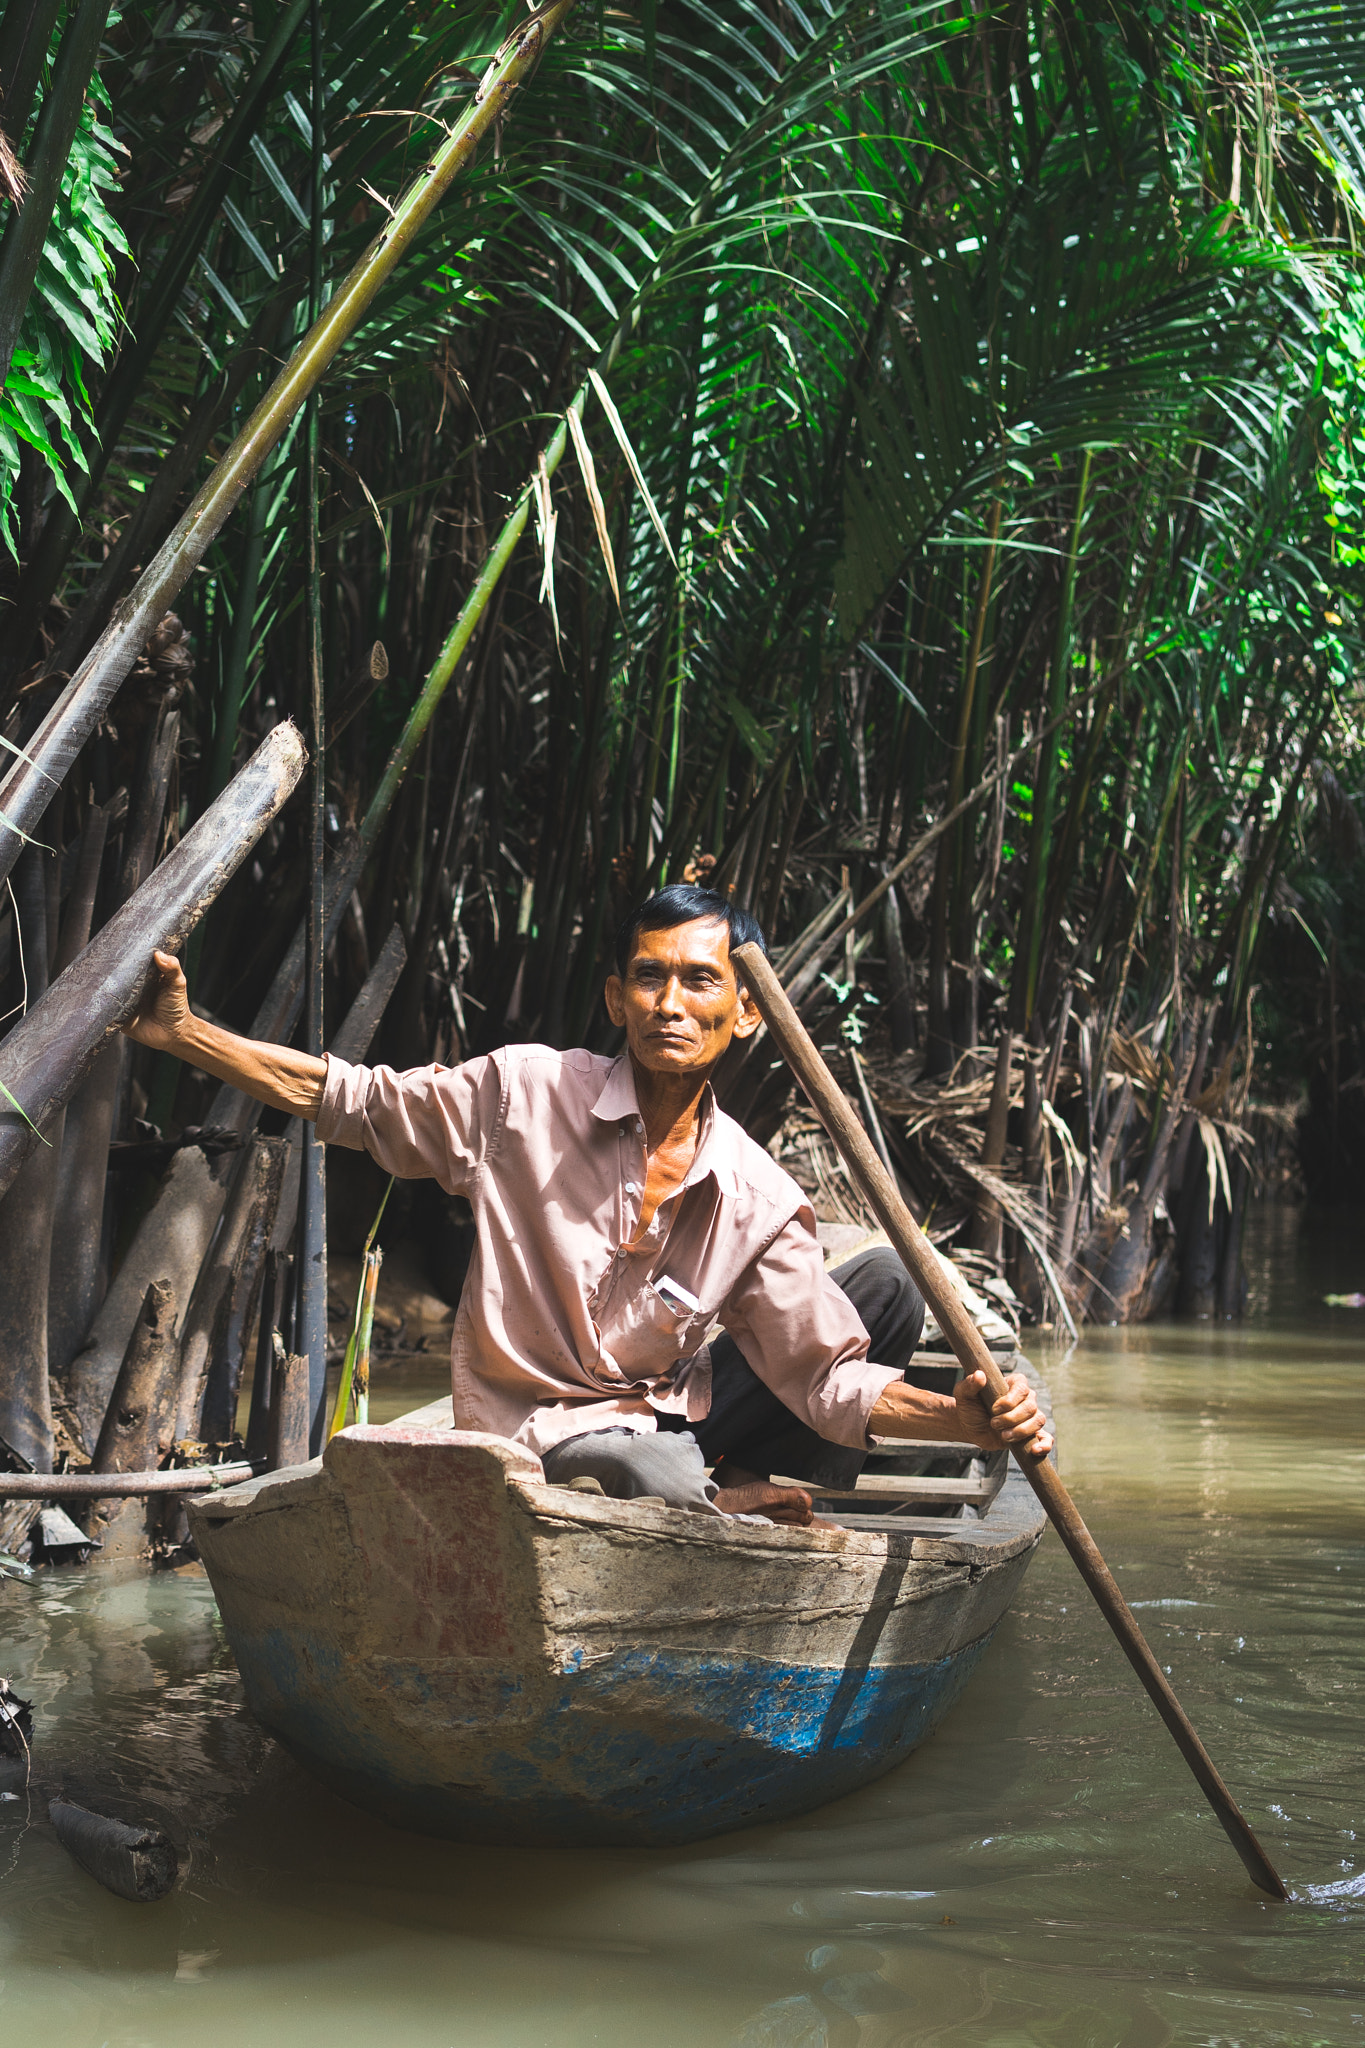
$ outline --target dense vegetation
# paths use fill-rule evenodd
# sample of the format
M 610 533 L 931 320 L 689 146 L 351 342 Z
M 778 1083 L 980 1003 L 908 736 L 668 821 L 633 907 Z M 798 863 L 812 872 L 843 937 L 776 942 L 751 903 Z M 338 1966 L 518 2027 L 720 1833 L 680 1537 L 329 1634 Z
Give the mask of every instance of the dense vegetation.
M 758 910 L 797 988 L 936 1236 L 1007 1255 L 1025 1300 L 1118 1319 L 1171 1304 L 1236 1312 L 1253 1075 L 1316 1066 L 1333 1108 L 1365 1061 L 1348 999 L 1363 983 L 1342 910 L 1356 890 L 1364 344 L 1357 252 L 1365 176 L 1365 20 L 1355 6 L 1130 6 L 1115 0 L 866 0 L 597 8 L 581 0 L 481 153 L 407 249 L 307 406 L 291 417 L 49 809 L 43 843 L 74 848 L 99 811 L 112 878 L 126 829 L 117 792 L 161 773 L 168 846 L 283 715 L 314 732 L 313 675 L 323 684 L 327 832 L 338 859 L 367 818 L 366 862 L 327 957 L 328 1032 L 397 918 L 408 962 L 379 1044 L 395 1060 L 453 1059 L 512 1037 L 609 1044 L 599 993 L 612 928 L 628 903 L 665 878 L 704 876 Z M 514 18 L 479 5 L 329 0 L 266 10 L 9 0 L 0 25 L 0 116 L 30 185 L 0 244 L 0 430 L 9 741 L 21 747 L 184 506 L 457 114 Z M 190 946 L 197 1001 L 248 1023 L 308 901 L 312 810 L 301 797 L 271 830 Z M 119 1085 L 120 1136 L 202 1120 L 203 1090 L 138 1058 Z M 777 1144 L 788 1098 L 765 1058 L 724 1078 L 728 1103 Z M 61 941 L 52 858 L 30 846 L 15 869 L 15 901 L 47 904 L 49 958 Z M 106 1163 L 90 1154 L 51 1199 L 60 1207 Z

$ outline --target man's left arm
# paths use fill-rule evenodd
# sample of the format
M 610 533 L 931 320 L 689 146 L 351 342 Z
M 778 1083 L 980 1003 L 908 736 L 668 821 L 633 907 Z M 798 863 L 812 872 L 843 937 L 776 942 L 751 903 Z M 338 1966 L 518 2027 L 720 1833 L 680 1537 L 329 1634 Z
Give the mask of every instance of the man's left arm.
M 871 1435 L 973 1443 L 991 1452 L 1006 1444 L 1044 1456 L 1053 1442 L 1024 1375 L 1011 1375 L 1008 1394 L 988 1409 L 983 1374 L 966 1375 L 953 1396 L 910 1386 L 899 1372 L 870 1360 L 867 1334 L 852 1304 L 827 1275 L 811 1218 L 798 1212 L 742 1277 L 720 1318 L 758 1376 L 790 1409 L 827 1441 L 865 1450 Z
M 872 1436 L 967 1441 L 992 1453 L 1003 1445 L 1036 1457 L 1046 1457 L 1054 1442 L 1025 1375 L 1018 1373 L 1007 1376 L 1005 1393 L 988 1405 L 985 1374 L 979 1370 L 964 1376 L 951 1396 L 933 1394 L 898 1380 L 883 1389 L 868 1418 Z

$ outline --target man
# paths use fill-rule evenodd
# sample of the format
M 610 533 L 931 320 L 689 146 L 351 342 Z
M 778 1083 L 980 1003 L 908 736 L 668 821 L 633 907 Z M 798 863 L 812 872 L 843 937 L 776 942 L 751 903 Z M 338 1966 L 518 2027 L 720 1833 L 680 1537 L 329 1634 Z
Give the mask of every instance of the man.
M 371 1069 L 243 1039 L 192 1015 L 179 962 L 162 952 L 130 1036 L 179 1057 L 279 1109 L 316 1120 L 323 1139 L 369 1151 L 384 1169 L 404 1177 L 430 1176 L 471 1202 L 478 1233 L 451 1344 L 455 1424 L 503 1435 L 531 1448 L 554 1483 L 587 1476 L 615 1497 L 659 1496 L 671 1505 L 810 1524 L 811 1495 L 769 1483 L 772 1472 L 842 1486 L 854 1478 L 875 1435 L 971 1441 L 988 1450 L 1009 1443 L 1044 1456 L 1052 1440 L 1022 1375 L 988 1414 L 974 1374 L 951 1397 L 909 1387 L 902 1378 L 923 1325 L 924 1303 L 892 1253 L 876 1250 L 827 1277 L 805 1194 L 716 1104 L 709 1081 L 732 1039 L 751 1036 L 761 1019 L 731 960 L 731 946 L 763 939 L 755 920 L 720 894 L 680 884 L 663 890 L 625 921 L 604 998 L 627 1044 L 619 1058 L 515 1044 L 455 1068 Z

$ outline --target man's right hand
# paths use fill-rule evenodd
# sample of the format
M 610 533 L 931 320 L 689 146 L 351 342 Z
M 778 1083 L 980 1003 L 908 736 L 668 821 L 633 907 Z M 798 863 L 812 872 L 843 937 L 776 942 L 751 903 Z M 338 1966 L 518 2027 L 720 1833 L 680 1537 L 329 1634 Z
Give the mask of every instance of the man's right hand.
M 179 960 L 172 954 L 157 949 L 154 954 L 138 1012 L 123 1028 L 125 1034 L 140 1043 L 161 1051 L 176 1051 L 183 1042 L 192 1017 L 189 1005 L 187 981 Z
M 287 1114 L 316 1119 L 320 1111 L 327 1072 L 325 1059 L 287 1047 L 244 1038 L 190 1011 L 186 978 L 176 956 L 159 950 L 155 952 L 138 1012 L 123 1028 L 127 1036 L 155 1050 L 173 1053 L 198 1069 Z

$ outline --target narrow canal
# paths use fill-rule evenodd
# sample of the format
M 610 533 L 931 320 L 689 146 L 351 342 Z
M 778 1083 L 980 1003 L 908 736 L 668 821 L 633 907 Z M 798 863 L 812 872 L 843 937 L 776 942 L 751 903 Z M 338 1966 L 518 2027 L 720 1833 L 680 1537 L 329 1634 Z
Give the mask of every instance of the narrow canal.
M 1266 1208 L 1253 1219 L 1251 1318 L 1241 1329 L 1177 1326 L 1091 1334 L 1070 1358 L 1048 1357 L 1066 1475 L 1188 1708 L 1296 1896 L 1278 1907 L 1253 1891 L 1051 1537 L 964 1701 L 915 1759 L 869 1790 L 798 1822 L 673 1853 L 487 1851 L 397 1835 L 317 1788 L 249 1723 L 203 1577 L 63 1573 L 0 1587 L 0 1669 L 36 1700 L 35 1795 L 0 1803 L 0 2022 L 6 2042 L 39 2048 L 859 2048 L 1165 2048 L 1165 2044 L 1365 2044 L 1365 1772 L 1362 1767 L 1365 1312 L 1327 1309 L 1322 1294 L 1365 1287 L 1363 1220 Z M 93 1804 L 131 1801 L 175 1831 L 191 1854 L 188 1882 L 161 1906 L 127 1906 L 77 1871 L 41 1820 L 47 1791 Z M 386 1385 L 390 1413 L 438 1391 L 429 1364 Z

